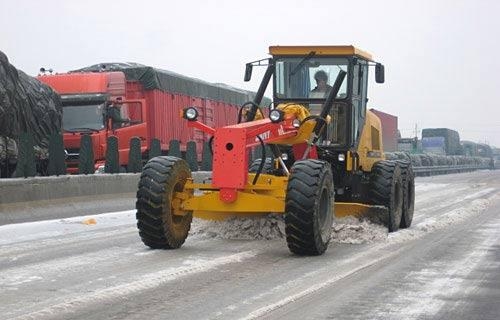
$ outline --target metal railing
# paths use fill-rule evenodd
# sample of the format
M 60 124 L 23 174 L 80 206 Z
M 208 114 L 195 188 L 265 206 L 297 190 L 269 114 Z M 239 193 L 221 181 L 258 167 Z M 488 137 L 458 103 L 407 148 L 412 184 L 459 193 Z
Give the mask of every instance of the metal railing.
M 427 166 L 413 167 L 413 170 L 416 176 L 424 176 L 444 174 L 456 173 L 473 171 L 478 170 L 492 169 L 490 165 L 480 164 L 482 165 L 449 165 L 431 166 Z

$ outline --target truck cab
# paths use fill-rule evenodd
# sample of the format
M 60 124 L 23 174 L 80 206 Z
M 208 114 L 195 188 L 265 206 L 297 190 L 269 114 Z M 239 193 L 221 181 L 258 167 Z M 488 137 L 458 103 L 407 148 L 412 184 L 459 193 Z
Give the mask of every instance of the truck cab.
M 320 108 L 339 73 L 342 70 L 347 72 L 347 79 L 343 82 L 332 110 L 332 121 L 328 126 L 328 132 L 322 142 L 337 149 L 348 149 L 357 147 L 366 116 L 368 65 L 372 60 L 371 55 L 356 48 L 349 46 L 309 47 L 295 46 L 271 46 L 270 53 L 273 57 L 275 66 L 274 87 L 273 97 L 275 105 L 293 102 L 307 105 L 311 114 L 319 114 Z M 321 89 L 322 82 L 326 82 L 326 90 Z
M 141 150 L 146 150 L 146 143 L 147 139 L 145 102 L 140 99 L 131 99 L 126 97 L 126 80 L 123 72 L 76 72 L 51 75 L 42 75 L 37 78 L 50 86 L 60 95 L 63 107 L 63 136 L 68 173 L 78 173 L 81 139 L 82 135 L 90 135 L 92 142 L 92 147 L 96 170 L 104 165 L 107 146 L 107 139 L 111 136 L 118 136 L 119 165 L 124 168 L 128 162 L 128 156 L 130 139 L 136 136 L 141 138 Z M 111 117 L 111 108 L 115 108 L 115 117 Z M 117 117 L 124 121 L 116 121 Z

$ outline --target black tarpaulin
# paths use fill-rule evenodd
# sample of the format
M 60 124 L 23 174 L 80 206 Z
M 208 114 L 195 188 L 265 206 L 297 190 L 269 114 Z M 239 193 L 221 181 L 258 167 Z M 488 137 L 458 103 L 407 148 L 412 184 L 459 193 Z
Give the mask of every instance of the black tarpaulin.
M 59 95 L 46 85 L 41 83 L 36 79 L 27 75 L 10 64 L 6 55 L 0 51 L 0 136 L 8 137 L 17 141 L 22 132 L 30 132 L 33 136 L 34 143 L 36 149 L 47 149 L 50 135 L 61 131 L 62 112 L 62 108 Z
M 217 83 L 212 83 L 178 74 L 174 72 L 155 68 L 136 63 L 101 63 L 71 71 L 72 72 L 90 72 L 119 71 L 123 72 L 128 80 L 140 82 L 146 90 L 156 89 L 168 92 L 183 94 L 195 97 L 204 98 L 225 102 L 230 104 L 241 105 L 248 101 L 252 101 L 256 93 L 232 87 L 225 84 Z M 270 103 L 269 99 L 264 98 L 262 105 L 266 105 Z

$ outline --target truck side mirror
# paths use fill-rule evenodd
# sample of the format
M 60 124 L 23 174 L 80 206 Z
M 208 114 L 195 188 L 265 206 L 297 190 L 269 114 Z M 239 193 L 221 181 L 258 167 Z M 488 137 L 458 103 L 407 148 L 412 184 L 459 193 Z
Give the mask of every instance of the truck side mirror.
M 246 66 L 244 78 L 244 81 L 247 82 L 251 79 L 252 72 L 253 66 L 251 63 L 247 63 Z
M 384 65 L 383 65 L 380 63 L 376 63 L 375 68 L 375 79 L 377 83 L 384 83 L 385 81 L 385 74 Z

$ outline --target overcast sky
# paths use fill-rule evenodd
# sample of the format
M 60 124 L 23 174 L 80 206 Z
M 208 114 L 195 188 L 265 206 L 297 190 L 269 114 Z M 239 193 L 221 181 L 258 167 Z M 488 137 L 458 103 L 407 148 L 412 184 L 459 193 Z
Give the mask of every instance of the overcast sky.
M 497 55 L 500 51 L 500 0 L 448 0 L 388 1 L 378 0 L 338 1 L 334 0 L 202 1 L 187 0 L 181 1 L 94 0 L 78 1 L 48 0 L 1 0 L 0 13 L 0 50 L 6 54 L 13 65 L 31 75 L 36 75 L 41 66 L 61 72 L 101 62 L 137 62 L 212 82 L 219 82 L 256 91 L 261 77 L 257 71 L 250 83 L 243 82 L 244 63 L 267 57 L 269 45 L 322 45 L 351 44 L 369 52 L 386 66 L 386 83 L 381 85 L 371 81 L 369 91 L 369 106 L 398 116 L 401 133 L 405 137 L 414 136 L 416 125 L 420 134 L 422 128 L 447 127 L 459 131 L 462 140 L 485 142 L 500 147 L 500 63 Z

